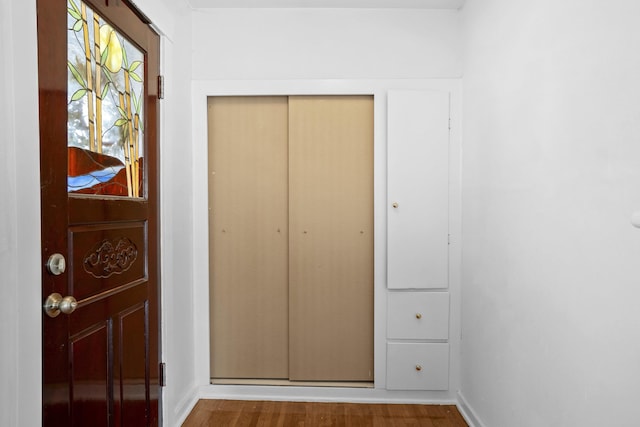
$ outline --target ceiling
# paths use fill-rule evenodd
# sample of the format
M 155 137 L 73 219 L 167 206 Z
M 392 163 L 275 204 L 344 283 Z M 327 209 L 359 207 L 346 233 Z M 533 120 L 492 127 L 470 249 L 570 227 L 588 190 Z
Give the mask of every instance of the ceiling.
M 339 8 L 396 9 L 460 9 L 464 4 L 465 0 L 186 0 L 195 8 Z

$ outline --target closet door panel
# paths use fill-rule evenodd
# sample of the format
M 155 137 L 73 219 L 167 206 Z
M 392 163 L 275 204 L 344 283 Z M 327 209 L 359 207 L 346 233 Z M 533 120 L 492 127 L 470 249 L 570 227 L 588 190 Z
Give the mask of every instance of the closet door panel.
M 449 114 L 449 93 L 433 91 L 389 91 L 388 96 L 388 287 L 394 289 L 448 288 L 448 232 Z
M 290 253 L 289 262 L 290 333 L 289 374 L 291 380 L 352 381 L 373 381 L 373 96 L 296 96 L 289 99 L 289 188 Z
M 215 378 L 288 378 L 288 284 L 287 117 L 287 97 L 214 97 L 209 99 L 209 158 L 210 260 L 211 376 Z

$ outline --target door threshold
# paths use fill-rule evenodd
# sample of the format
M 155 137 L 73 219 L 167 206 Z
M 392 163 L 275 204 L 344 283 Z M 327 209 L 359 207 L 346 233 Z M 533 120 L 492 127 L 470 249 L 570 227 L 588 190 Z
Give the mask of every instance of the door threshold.
M 216 378 L 212 378 L 210 383 L 214 385 L 239 385 L 272 386 L 325 387 L 354 388 L 374 388 L 374 383 L 372 382 L 331 381 L 295 381 L 279 379 L 238 379 Z

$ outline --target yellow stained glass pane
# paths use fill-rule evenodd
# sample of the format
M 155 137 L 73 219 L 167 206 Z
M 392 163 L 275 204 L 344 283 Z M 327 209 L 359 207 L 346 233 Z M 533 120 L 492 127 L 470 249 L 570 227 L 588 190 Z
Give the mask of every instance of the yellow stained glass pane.
M 79 0 L 67 0 L 68 44 L 68 82 L 67 89 L 68 111 L 68 192 L 84 194 L 143 197 L 144 182 L 143 165 L 144 117 L 144 54 L 125 37 L 111 26 L 88 6 Z

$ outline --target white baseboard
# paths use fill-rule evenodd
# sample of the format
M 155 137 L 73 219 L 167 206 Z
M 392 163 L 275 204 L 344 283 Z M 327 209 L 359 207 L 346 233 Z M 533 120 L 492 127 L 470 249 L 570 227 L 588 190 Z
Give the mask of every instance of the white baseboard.
M 361 388 L 286 386 L 261 386 L 239 385 L 208 385 L 199 387 L 199 398 L 204 399 L 246 400 L 289 401 L 320 402 L 375 403 L 402 404 L 458 404 L 454 392 L 400 391 L 390 391 L 383 389 Z
M 459 411 L 469 426 L 470 427 L 486 427 L 484 423 L 480 419 L 472 408 L 468 403 L 460 391 L 457 394 L 458 399 L 457 403 L 457 407 Z
M 174 413 L 175 427 L 178 427 L 182 425 L 195 406 L 199 399 L 198 387 L 194 384 L 176 406 Z M 165 426 L 168 427 L 174 427 L 172 426 Z

